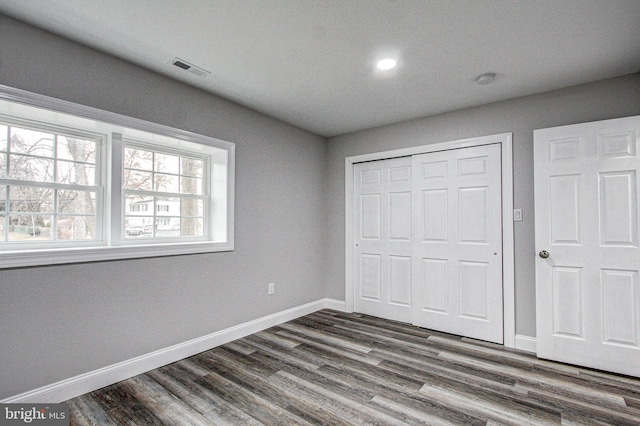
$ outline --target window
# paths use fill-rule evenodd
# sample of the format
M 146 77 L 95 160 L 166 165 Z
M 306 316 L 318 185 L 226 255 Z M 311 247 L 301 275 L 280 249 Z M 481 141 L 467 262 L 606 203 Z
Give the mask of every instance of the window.
M 97 220 L 96 201 L 102 197 L 102 188 L 96 180 L 98 148 L 102 142 L 100 136 L 94 135 L 63 133 L 44 127 L 26 126 L 0 117 L 0 180 L 3 184 L 0 188 L 0 243 L 12 243 L 87 240 L 100 239 L 101 225 Z
M 126 144 L 124 151 L 124 188 L 125 200 L 130 212 L 125 218 L 126 235 L 160 238 L 169 237 L 202 237 L 205 233 L 205 208 L 207 197 L 204 183 L 206 179 L 205 173 L 207 157 L 195 157 L 186 153 L 168 153 L 149 147 Z M 144 230 L 141 234 L 131 231 L 135 228 Z M 163 222 L 159 223 L 160 218 Z M 168 221 L 169 225 L 164 224 Z
M 25 92 L 0 86 L 0 268 L 9 267 L 233 250 L 233 197 L 234 147 L 232 143 Z

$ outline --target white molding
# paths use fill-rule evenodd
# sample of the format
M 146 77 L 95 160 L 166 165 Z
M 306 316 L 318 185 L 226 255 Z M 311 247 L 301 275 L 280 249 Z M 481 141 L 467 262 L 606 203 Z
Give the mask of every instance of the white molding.
M 14 250 L 0 253 L 0 269 L 35 266 L 56 265 L 74 263 L 104 261 L 180 255 L 218 252 L 233 251 L 234 247 L 233 242 L 223 243 L 205 241 L 203 242 L 188 242 L 161 244 L 132 245 L 89 247 L 65 249 L 61 248 L 38 250 Z
M 355 289 L 354 280 L 354 265 L 355 259 L 354 250 L 355 233 L 354 204 L 354 164 L 357 162 L 355 157 L 347 157 L 345 160 L 345 305 L 346 311 L 350 313 L 354 311 L 354 293 Z
M 506 347 L 515 347 L 516 326 L 515 311 L 515 253 L 514 230 L 514 219 L 513 215 L 514 205 L 513 157 L 513 152 L 512 133 L 503 134 L 504 139 L 501 143 L 502 149 L 502 196 L 503 210 L 502 214 L 503 222 L 503 300 L 503 342 Z
M 458 140 L 437 143 L 381 152 L 359 155 L 345 158 L 352 163 L 357 163 L 387 159 L 426 153 L 486 145 L 498 143 L 504 143 L 507 138 L 510 140 L 513 133 L 504 133 Z
M 380 160 L 426 153 L 499 143 L 501 147 L 502 161 L 502 198 L 503 238 L 503 323 L 504 347 L 516 347 L 515 335 L 515 288 L 513 198 L 513 164 L 512 133 L 498 134 L 446 142 L 355 156 L 345 158 L 345 306 L 347 312 L 353 312 L 354 302 L 353 264 L 354 260 L 354 237 L 353 170 L 354 164 L 369 161 Z
M 324 308 L 329 309 L 331 309 L 342 312 L 347 312 L 346 305 L 345 301 L 343 301 L 332 299 L 324 299 L 325 303 L 325 304 Z
M 317 311 L 326 308 L 344 311 L 344 302 L 332 299 L 322 299 L 244 323 L 207 335 L 92 371 L 13 396 L 0 401 L 1 404 L 14 403 L 59 403 L 109 385 L 183 359 L 232 341 Z
M 536 338 L 528 336 L 516 334 L 515 337 L 515 348 L 523 351 L 530 352 L 535 354 L 537 351 L 537 342 Z

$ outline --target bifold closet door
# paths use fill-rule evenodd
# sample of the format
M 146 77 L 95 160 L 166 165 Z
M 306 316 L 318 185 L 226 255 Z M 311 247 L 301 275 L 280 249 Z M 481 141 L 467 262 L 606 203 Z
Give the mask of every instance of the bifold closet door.
M 499 343 L 503 342 L 501 188 L 501 145 L 494 144 L 356 164 L 354 168 L 354 261 L 354 311 L 376 316 L 415 324 L 427 328 Z
M 498 343 L 503 343 L 502 227 L 501 174 L 501 150 L 498 144 L 417 155 L 413 157 L 413 209 L 412 220 L 414 225 L 413 248 L 413 323 L 422 327 Z
M 354 164 L 354 208 L 355 250 L 354 281 L 355 285 L 354 306 L 355 311 L 384 318 L 407 322 L 411 322 L 411 277 L 412 245 L 411 208 L 411 157 L 403 157 L 393 159 Z

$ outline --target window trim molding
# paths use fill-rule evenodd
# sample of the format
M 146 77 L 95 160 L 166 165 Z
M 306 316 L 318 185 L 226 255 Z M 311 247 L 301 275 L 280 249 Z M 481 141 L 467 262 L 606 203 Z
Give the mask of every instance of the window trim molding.
M 60 247 L 0 251 L 0 269 L 116 260 L 229 251 L 234 251 L 235 164 L 235 144 L 230 142 L 148 121 L 22 90 L 6 86 L 0 84 L 0 99 L 38 108 L 42 108 L 101 122 L 125 129 L 137 130 L 183 140 L 189 143 L 220 149 L 226 151 L 227 174 L 226 191 L 226 242 L 202 241 L 180 241 L 167 243 L 107 245 L 86 247 L 60 248 Z M 104 163 L 106 169 L 113 169 L 114 156 L 111 151 L 112 147 L 109 143 L 107 157 Z M 110 215 L 112 207 L 111 198 L 105 207 L 104 215 Z M 117 188 L 111 188 L 107 197 L 112 197 L 120 192 Z M 105 243 L 113 241 L 106 233 L 103 237 Z M 111 237 L 121 229 L 112 229 L 105 232 L 111 232 Z M 121 180 L 116 177 L 112 182 L 116 184 Z

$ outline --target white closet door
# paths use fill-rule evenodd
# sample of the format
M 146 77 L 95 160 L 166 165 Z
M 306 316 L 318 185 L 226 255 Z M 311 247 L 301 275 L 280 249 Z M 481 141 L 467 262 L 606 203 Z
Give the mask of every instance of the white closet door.
M 413 156 L 413 219 L 415 234 L 413 240 L 413 323 L 419 326 L 498 343 L 503 343 L 501 172 L 501 150 L 499 144 L 488 145 Z
M 640 195 L 640 162 L 639 153 L 640 117 L 627 118 L 538 130 L 534 132 L 536 249 L 539 253 L 536 265 L 537 352 L 539 357 L 611 371 L 640 377 L 640 245 L 638 199 Z
M 385 318 L 411 323 L 411 249 L 411 157 L 402 157 L 393 159 L 356 164 L 354 168 L 354 181 L 355 201 L 354 205 L 355 243 L 355 258 L 354 273 L 356 293 L 354 299 L 354 311 Z

